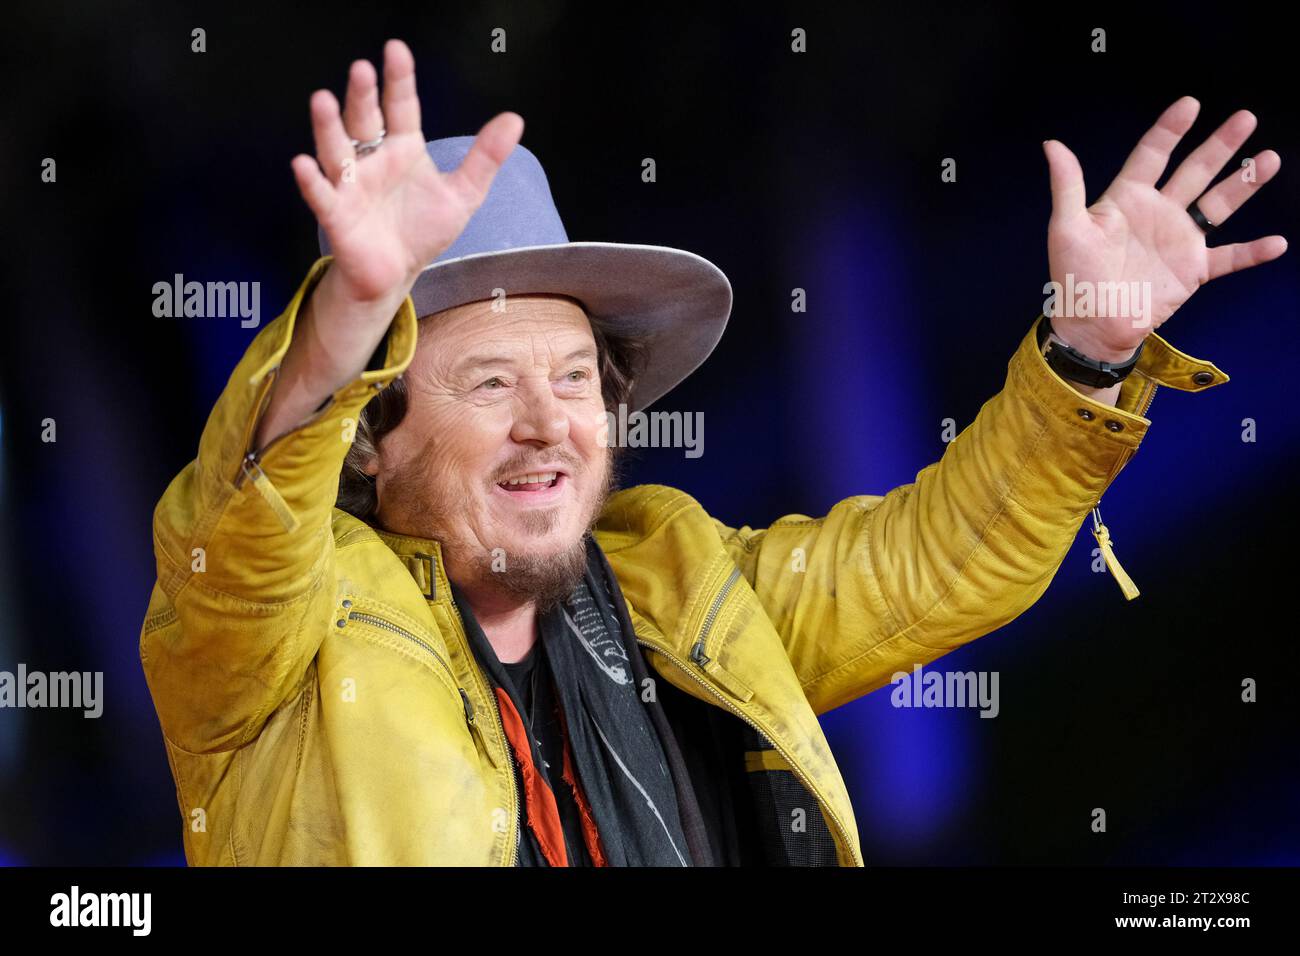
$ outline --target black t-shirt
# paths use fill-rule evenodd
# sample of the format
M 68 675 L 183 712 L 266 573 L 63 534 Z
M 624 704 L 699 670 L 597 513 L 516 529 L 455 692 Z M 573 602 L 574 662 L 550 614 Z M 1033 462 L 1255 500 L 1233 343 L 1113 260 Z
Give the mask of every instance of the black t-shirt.
M 542 642 L 540 637 L 522 660 L 512 663 L 501 663 L 523 704 L 522 719 L 536 740 L 546 766 L 542 768 L 545 772 L 555 797 L 571 866 L 591 866 L 592 862 L 584 841 L 581 814 L 568 783 L 563 778 L 563 742 L 558 707 Z

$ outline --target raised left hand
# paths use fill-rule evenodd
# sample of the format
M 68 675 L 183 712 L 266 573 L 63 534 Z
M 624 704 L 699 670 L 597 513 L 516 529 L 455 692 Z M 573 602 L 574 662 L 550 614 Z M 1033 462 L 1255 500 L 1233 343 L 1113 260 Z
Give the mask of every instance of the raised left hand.
M 1085 206 L 1085 183 L 1078 159 L 1063 143 L 1050 139 L 1043 146 L 1050 170 L 1052 210 L 1048 233 L 1050 275 L 1058 289 L 1075 288 L 1073 301 L 1059 294 L 1051 315 L 1054 330 L 1065 342 L 1097 360 L 1122 362 L 1130 358 L 1144 338 L 1162 324 L 1207 281 L 1278 258 L 1288 247 L 1284 236 L 1270 235 L 1249 242 L 1207 247 L 1205 234 L 1186 209 L 1195 200 L 1208 221 L 1219 226 L 1277 173 L 1281 161 L 1276 151 L 1264 150 L 1206 192 L 1207 186 L 1256 128 L 1257 118 L 1247 110 L 1237 111 L 1180 164 L 1161 189 L 1156 187 L 1174 148 L 1196 120 L 1200 103 L 1188 95 L 1168 107 L 1131 153 L 1117 177 L 1092 206 Z M 1123 314 L 1095 315 L 1097 303 L 1107 303 L 1111 288 L 1135 291 L 1127 308 L 1109 309 Z M 1081 311 L 1078 290 L 1093 289 L 1094 316 L 1069 315 Z

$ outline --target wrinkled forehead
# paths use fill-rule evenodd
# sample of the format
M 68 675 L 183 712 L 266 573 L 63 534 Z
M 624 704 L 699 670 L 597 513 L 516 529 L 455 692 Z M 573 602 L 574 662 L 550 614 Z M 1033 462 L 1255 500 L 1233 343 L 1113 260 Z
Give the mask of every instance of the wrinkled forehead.
M 426 360 L 444 365 L 470 353 L 521 354 L 560 350 L 567 354 L 584 345 L 592 345 L 595 340 L 591 324 L 580 301 L 570 295 L 548 294 L 511 295 L 479 300 L 420 317 L 417 355 L 424 351 Z

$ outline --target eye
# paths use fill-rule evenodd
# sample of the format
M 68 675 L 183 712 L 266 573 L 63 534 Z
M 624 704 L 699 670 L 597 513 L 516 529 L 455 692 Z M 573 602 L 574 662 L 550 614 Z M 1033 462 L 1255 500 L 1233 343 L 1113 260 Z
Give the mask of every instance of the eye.
M 567 377 L 569 381 L 577 382 L 578 381 L 583 381 L 589 378 L 589 373 L 584 369 L 577 369 L 570 372 Z M 579 378 L 572 378 L 576 375 Z
M 493 377 L 482 383 L 479 387 L 482 388 L 486 388 L 489 390 L 497 390 L 489 387 L 495 384 L 504 387 L 504 384 L 499 377 Z

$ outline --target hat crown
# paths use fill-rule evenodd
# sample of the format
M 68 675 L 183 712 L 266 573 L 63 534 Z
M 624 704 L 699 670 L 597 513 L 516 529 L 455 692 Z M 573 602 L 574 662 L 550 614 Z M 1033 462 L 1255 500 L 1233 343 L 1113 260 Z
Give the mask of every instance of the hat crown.
M 545 171 L 536 156 L 521 144 L 517 144 L 497 171 L 486 197 L 452 245 L 429 264 L 438 263 L 471 255 L 535 246 L 568 243 L 568 237 L 553 199 Z M 458 169 L 476 138 L 466 135 L 438 139 L 426 143 L 426 151 L 438 169 L 445 173 Z M 317 227 L 321 255 L 331 255 L 331 248 L 323 229 Z

